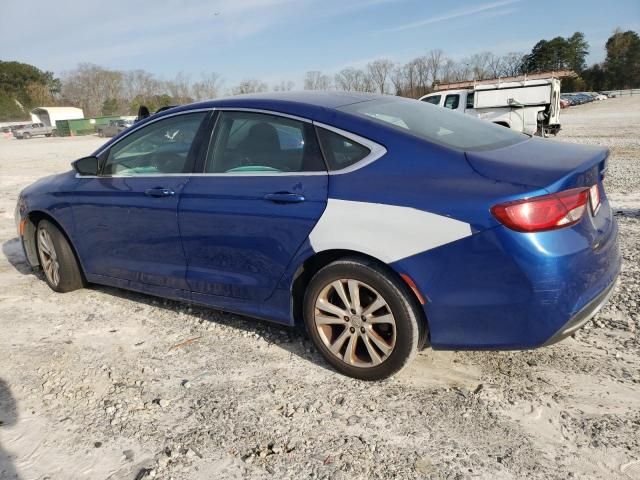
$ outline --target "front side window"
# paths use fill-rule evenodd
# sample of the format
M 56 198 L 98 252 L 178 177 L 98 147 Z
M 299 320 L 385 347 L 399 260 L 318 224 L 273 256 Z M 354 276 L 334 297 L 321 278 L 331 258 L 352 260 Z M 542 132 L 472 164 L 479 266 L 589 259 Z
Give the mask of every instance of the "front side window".
M 441 95 L 435 95 L 424 98 L 423 101 L 424 101 L 431 104 L 438 105 L 439 105 L 441 97 Z
M 209 150 L 205 169 L 206 173 L 226 173 L 235 174 L 305 172 L 316 172 L 326 170 L 312 125 L 308 123 L 275 115 L 250 112 L 223 111 L 219 115 Z
M 454 110 L 458 108 L 459 102 L 459 95 L 457 94 L 453 94 L 451 95 L 447 95 L 445 99 L 444 106 L 446 108 Z
M 193 165 L 193 159 L 189 155 L 194 139 L 203 120 L 207 116 L 207 112 L 197 112 L 174 116 L 154 122 L 127 136 L 111 148 L 102 170 L 102 175 L 130 175 L 191 173 Z
M 331 131 L 322 128 L 318 128 L 318 134 L 329 169 L 333 171 L 344 169 L 364 159 L 371 152 L 368 148 L 343 136 Z

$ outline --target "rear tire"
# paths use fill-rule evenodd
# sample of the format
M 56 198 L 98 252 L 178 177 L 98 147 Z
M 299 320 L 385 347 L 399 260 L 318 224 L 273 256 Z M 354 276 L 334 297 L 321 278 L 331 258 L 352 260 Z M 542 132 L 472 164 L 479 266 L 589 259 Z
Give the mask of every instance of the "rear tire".
M 29 139 L 31 138 L 31 134 L 29 133 L 24 133 L 22 137 L 24 139 Z
M 422 331 L 419 314 L 406 286 L 384 267 L 371 260 L 355 257 L 334 261 L 316 273 L 308 285 L 304 299 L 304 320 L 308 333 L 319 351 L 334 368 L 345 375 L 363 380 L 382 380 L 398 372 L 410 362 L 417 352 Z
M 51 289 L 57 292 L 64 293 L 79 289 L 84 286 L 84 279 L 77 260 L 73 251 L 66 238 L 58 228 L 51 222 L 47 220 L 41 220 L 38 224 L 36 232 L 36 241 L 38 258 L 44 274 L 45 280 Z

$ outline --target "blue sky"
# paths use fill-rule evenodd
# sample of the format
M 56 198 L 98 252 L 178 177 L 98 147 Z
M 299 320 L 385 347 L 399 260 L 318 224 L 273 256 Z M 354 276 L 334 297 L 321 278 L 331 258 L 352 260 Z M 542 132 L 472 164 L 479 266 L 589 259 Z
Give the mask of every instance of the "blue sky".
M 505 0 L 487 1 L 367 0 L 246 0 L 221 1 L 171 0 L 102 0 L 95 2 L 79 2 L 75 0 L 31 0 L 27 2 L 9 1 L 2 6 L 0 18 L 0 59 L 22 61 L 59 73 L 72 69 L 81 61 L 121 69 L 142 68 L 168 79 L 181 72 L 196 78 L 203 72 L 219 72 L 228 87 L 245 78 L 259 78 L 271 84 L 290 78 L 300 89 L 305 70 L 319 70 L 332 74 L 348 66 L 360 67 L 378 57 L 404 62 L 438 47 L 455 60 L 485 50 L 500 54 L 512 51 L 526 52 L 540 39 L 582 31 L 591 45 L 590 63 L 604 59 L 604 44 L 615 27 L 640 31 L 640 0 L 592 1 Z

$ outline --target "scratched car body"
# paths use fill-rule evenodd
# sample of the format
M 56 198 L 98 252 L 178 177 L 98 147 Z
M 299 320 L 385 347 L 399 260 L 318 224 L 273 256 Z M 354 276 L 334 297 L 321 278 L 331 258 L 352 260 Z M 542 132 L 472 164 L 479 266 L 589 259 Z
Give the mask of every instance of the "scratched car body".
M 413 100 L 366 94 L 306 92 L 241 96 L 178 107 L 156 114 L 118 135 L 90 156 L 74 162 L 74 170 L 40 180 L 21 192 L 15 217 L 29 264 L 44 269 L 44 278 L 55 291 L 69 291 L 90 283 L 108 285 L 234 312 L 287 325 L 304 322 L 319 351 L 338 371 L 362 379 L 382 379 L 400 370 L 426 344 L 435 349 L 525 349 L 543 346 L 569 335 L 594 315 L 610 295 L 620 268 L 616 225 L 604 189 L 608 150 L 531 137 Z

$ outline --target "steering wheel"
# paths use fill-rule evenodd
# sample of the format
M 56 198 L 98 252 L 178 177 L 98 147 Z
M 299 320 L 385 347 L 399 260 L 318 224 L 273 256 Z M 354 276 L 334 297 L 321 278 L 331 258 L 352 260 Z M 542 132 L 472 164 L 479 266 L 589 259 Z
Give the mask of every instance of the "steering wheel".
M 185 162 L 185 158 L 174 152 L 163 152 L 161 153 L 154 153 L 151 158 L 151 166 L 159 173 L 183 173 Z

